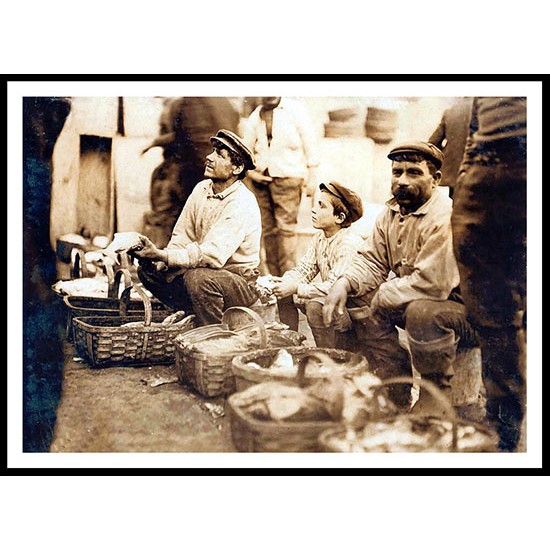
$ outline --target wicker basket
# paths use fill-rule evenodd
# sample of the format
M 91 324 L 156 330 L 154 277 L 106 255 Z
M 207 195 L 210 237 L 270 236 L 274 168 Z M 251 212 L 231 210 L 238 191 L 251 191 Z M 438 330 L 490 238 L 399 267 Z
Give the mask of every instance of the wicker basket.
M 234 446 L 239 452 L 317 452 L 321 450 L 319 439 L 321 433 L 342 426 L 339 422 L 328 420 L 293 422 L 289 421 L 260 420 L 253 417 L 241 408 L 239 404 L 241 393 L 236 393 L 228 397 L 226 410 L 228 411 L 231 429 L 231 435 Z M 293 378 L 285 381 L 284 385 L 297 385 L 303 388 L 306 384 L 305 363 L 301 363 L 297 373 Z
M 153 313 L 150 300 L 139 284 L 134 287 L 142 299 L 144 306 L 144 326 L 122 326 L 143 319 L 135 315 L 111 317 L 107 316 L 77 317 L 73 319 L 76 346 L 78 353 L 86 357 L 93 367 L 114 366 L 138 366 L 156 364 L 170 364 L 175 362 L 175 349 L 173 341 L 175 337 L 194 328 L 194 317 L 189 316 L 187 324 L 172 326 L 151 326 L 151 322 L 160 323 L 168 316 L 168 311 Z M 132 287 L 127 287 L 124 292 L 129 293 Z
M 422 444 L 411 445 L 407 452 L 495 452 L 497 439 L 495 434 L 486 427 L 457 417 L 449 401 L 433 383 L 422 379 L 418 380 L 407 377 L 394 377 L 386 380 L 378 386 L 378 391 L 389 384 L 407 384 L 416 383 L 431 393 L 434 398 L 440 402 L 446 412 L 444 417 L 433 417 L 416 415 L 412 412 L 373 420 L 374 426 L 381 431 L 391 430 L 397 421 L 403 420 L 413 426 L 413 433 L 419 433 L 431 429 L 437 429 L 441 434 L 438 439 L 431 438 Z M 385 448 L 379 445 L 368 448 L 361 444 L 356 432 L 351 432 L 353 439 L 349 440 L 350 431 L 340 426 L 328 429 L 319 435 L 320 448 L 326 452 L 403 452 L 403 448 L 398 448 L 395 443 L 390 441 Z M 476 442 L 467 446 L 463 434 L 462 427 L 467 427 L 469 431 L 477 436 Z M 449 431 L 448 424 L 450 424 L 451 438 L 449 445 L 443 444 L 443 438 Z
M 255 384 L 270 381 L 289 381 L 296 377 L 296 372 L 273 373 L 269 368 L 280 349 L 265 349 L 237 355 L 232 362 L 232 367 L 237 391 L 242 391 Z M 291 355 L 295 364 L 308 355 L 323 354 L 339 365 L 344 373 L 349 376 L 358 375 L 368 370 L 368 363 L 362 354 L 347 351 L 329 348 L 302 347 L 283 348 Z M 312 371 L 306 375 L 306 383 L 312 383 L 328 376 Z M 252 361 L 264 368 L 260 369 L 249 366 Z
M 108 298 L 84 296 L 64 296 L 63 301 L 68 313 L 67 316 L 67 336 L 69 340 L 74 340 L 74 334 L 73 319 L 77 317 L 93 316 L 98 317 L 115 317 L 119 316 L 124 317 L 136 315 L 143 319 L 145 312 L 145 306 L 142 300 L 138 299 L 130 298 L 130 292 L 123 292 L 119 299 L 117 297 L 121 280 L 124 277 L 125 288 L 132 287 L 132 282 L 131 275 L 127 269 L 121 268 L 115 274 L 113 280 L 108 283 Z M 174 311 L 155 298 L 149 300 L 150 301 L 153 312 L 164 312 L 164 316 Z
M 193 349 L 193 345 L 205 341 L 234 336 L 239 333 L 251 328 L 257 329 L 256 338 L 250 340 L 250 346 L 266 348 L 267 342 L 267 335 L 264 322 L 257 313 L 247 308 L 241 307 L 232 307 L 223 312 L 222 323 L 218 325 L 210 325 L 196 328 L 177 339 L 174 343 L 176 347 L 176 365 L 180 383 L 190 385 L 204 396 L 211 397 L 231 393 L 235 390 L 235 383 L 231 367 L 231 362 L 237 352 L 233 351 L 226 353 L 208 354 Z

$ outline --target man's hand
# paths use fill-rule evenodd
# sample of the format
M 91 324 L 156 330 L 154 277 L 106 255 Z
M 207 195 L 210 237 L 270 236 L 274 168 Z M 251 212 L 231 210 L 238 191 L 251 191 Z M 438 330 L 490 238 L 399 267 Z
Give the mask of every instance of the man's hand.
M 291 280 L 285 280 L 281 278 L 278 280 L 274 280 L 275 283 L 273 287 L 273 294 L 279 299 L 297 293 L 297 283 Z
M 166 253 L 158 249 L 150 239 L 145 236 L 141 236 L 141 240 L 142 248 L 137 248 L 132 250 L 132 253 L 139 259 L 145 259 L 155 261 L 166 261 Z
M 334 320 L 344 314 L 344 311 L 349 291 L 349 284 L 346 278 L 339 278 L 332 287 L 325 300 L 323 308 L 323 320 L 326 327 L 330 326 Z
M 272 180 L 272 178 L 261 173 L 260 171 L 256 170 L 252 170 L 247 172 L 247 177 L 248 177 L 253 181 L 256 183 L 265 184 L 269 184 Z

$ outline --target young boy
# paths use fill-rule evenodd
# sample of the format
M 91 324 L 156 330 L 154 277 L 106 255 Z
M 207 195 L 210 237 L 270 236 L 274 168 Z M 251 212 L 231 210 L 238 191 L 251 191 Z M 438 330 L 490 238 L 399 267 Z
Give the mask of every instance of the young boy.
M 363 241 L 359 235 L 350 232 L 349 227 L 363 215 L 362 201 L 357 194 L 340 183 L 333 181 L 327 184 L 321 183 L 312 209 L 312 227 L 322 230 L 314 236 L 307 251 L 296 267 L 288 271 L 281 277 L 274 277 L 273 293 L 278 299 L 278 308 L 280 321 L 286 324 L 293 330 L 298 330 L 298 309 L 305 313 L 317 346 L 322 347 L 336 347 L 336 327 L 332 326 L 328 328 L 323 325 L 322 310 L 325 297 L 336 280 L 347 271 Z M 321 281 L 317 282 L 312 281 L 319 273 Z

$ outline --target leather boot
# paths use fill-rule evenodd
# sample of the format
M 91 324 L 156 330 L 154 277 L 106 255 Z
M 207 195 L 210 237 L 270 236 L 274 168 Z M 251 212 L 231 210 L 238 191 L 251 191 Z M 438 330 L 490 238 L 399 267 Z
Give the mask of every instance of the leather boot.
M 420 374 L 423 380 L 427 380 L 435 385 L 449 405 L 452 406 L 452 390 L 451 383 L 454 373 L 453 365 L 456 357 L 456 350 L 458 342 L 453 331 L 440 339 L 424 342 L 415 340 L 408 335 L 410 349 L 413 365 Z M 410 411 L 414 414 L 429 416 L 444 417 L 448 415 L 448 407 L 421 385 L 418 399 Z

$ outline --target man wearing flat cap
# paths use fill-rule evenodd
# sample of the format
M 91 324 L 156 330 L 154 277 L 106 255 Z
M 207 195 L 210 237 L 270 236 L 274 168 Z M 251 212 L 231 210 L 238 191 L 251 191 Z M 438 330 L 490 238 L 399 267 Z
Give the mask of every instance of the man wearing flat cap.
M 254 169 L 254 156 L 237 135 L 230 131 L 221 129 L 210 140 L 214 149 L 206 158 L 204 174 L 208 178 L 198 183 L 187 201 L 175 226 L 170 240 L 165 249 L 159 249 L 145 237 L 145 247 L 133 253 L 140 259 L 138 274 L 143 284 L 162 302 L 175 309 L 194 312 L 201 325 L 220 323 L 223 311 L 229 307 L 238 306 L 251 306 L 258 298 L 255 283 L 258 273 L 261 232 L 261 220 L 259 208 L 255 197 L 241 181 L 247 170 Z
M 336 330 L 339 326 L 324 327 L 322 310 L 325 298 L 335 281 L 348 270 L 363 241 L 361 237 L 350 231 L 350 226 L 363 215 L 362 201 L 356 193 L 339 182 L 332 181 L 320 185 L 315 197 L 311 213 L 313 227 L 320 230 L 313 238 L 310 245 L 296 267 L 288 271 L 281 277 L 274 277 L 275 282 L 274 293 L 278 299 L 278 307 L 280 320 L 294 330 L 298 331 L 298 308 L 304 312 L 316 343 L 320 347 L 338 347 Z M 315 280 L 318 274 L 320 280 Z
M 457 345 L 473 347 L 477 344 L 477 337 L 466 319 L 466 312 L 458 293 L 459 273 L 453 250 L 451 224 L 452 200 L 437 189 L 441 176 L 442 152 L 431 143 L 415 141 L 402 144 L 392 149 L 388 155 L 392 162 L 391 190 L 393 196 L 386 204 L 387 208 L 377 218 L 372 235 L 365 243 L 348 271 L 339 277 L 326 298 L 323 314 L 327 326 L 348 307 L 356 334 L 356 341 L 367 358 L 374 373 L 384 379 L 396 376 L 413 376 L 409 354 L 400 345 L 396 327 L 405 328 L 414 366 L 424 379 L 433 383 L 449 398 Z M 415 413 L 439 416 L 442 412 L 441 405 L 421 387 L 418 401 L 413 408 Z M 395 384 L 389 387 L 390 398 L 403 410 L 409 410 L 411 394 L 409 385 Z

